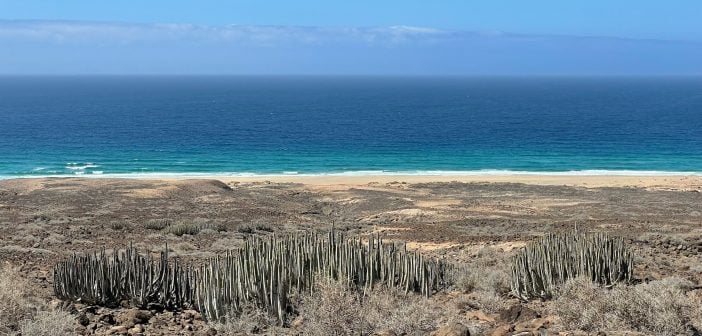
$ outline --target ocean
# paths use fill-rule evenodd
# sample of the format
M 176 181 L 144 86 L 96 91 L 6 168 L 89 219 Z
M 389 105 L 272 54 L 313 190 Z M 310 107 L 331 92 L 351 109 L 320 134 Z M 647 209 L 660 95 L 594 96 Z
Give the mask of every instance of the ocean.
M 39 77 L 0 77 L 0 177 L 55 176 L 115 176 L 341 174 L 494 174 L 517 173 L 542 174 L 702 174 L 702 78 L 698 77 L 582 77 L 517 77 L 225 77 L 127 76 Z

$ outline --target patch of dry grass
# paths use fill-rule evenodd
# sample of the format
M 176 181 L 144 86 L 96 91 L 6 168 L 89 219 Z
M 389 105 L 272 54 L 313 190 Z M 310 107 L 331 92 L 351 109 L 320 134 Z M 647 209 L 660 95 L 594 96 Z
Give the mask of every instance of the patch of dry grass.
M 438 318 L 439 310 L 434 308 L 429 300 L 413 294 L 406 295 L 397 291 L 389 289 L 377 289 L 365 296 L 356 291 L 347 289 L 343 284 L 331 280 L 319 279 L 317 291 L 311 295 L 303 296 L 299 306 L 300 315 L 304 322 L 296 329 L 303 335 L 369 335 L 386 330 L 391 330 L 397 334 L 407 334 L 417 331 L 427 331 L 435 329 Z
M 231 314 L 226 318 L 224 322 L 212 324 L 217 331 L 217 335 L 228 336 L 233 336 L 257 334 L 287 334 L 283 328 L 277 326 L 277 319 L 264 310 L 254 306 L 244 307 L 241 314 Z
M 47 311 L 39 311 L 30 319 L 26 319 L 20 322 L 20 329 L 21 335 L 34 336 L 76 335 L 75 330 L 76 322 L 74 317 L 70 314 L 64 311 L 58 310 L 49 310 Z
M 191 235 L 195 235 L 199 233 L 203 230 L 218 232 L 222 232 L 227 231 L 227 226 L 223 223 L 214 223 L 208 222 L 202 219 L 198 219 L 191 221 L 179 221 L 173 224 L 166 226 L 163 230 L 164 233 L 171 234 L 178 236 L 181 236 L 186 234 Z
M 671 278 L 633 286 L 620 286 L 610 289 L 599 287 L 587 279 L 570 280 L 560 289 L 557 299 L 550 304 L 551 311 L 560 317 L 561 321 L 566 328 L 588 331 L 635 331 L 659 335 L 676 335 L 683 334 L 695 328 L 702 329 L 702 300 L 687 294 L 693 286 L 686 280 Z
M 29 282 L 15 269 L 8 266 L 0 267 L 0 335 L 13 335 L 17 334 L 34 336 L 55 335 L 74 335 L 75 320 L 69 313 L 51 309 L 34 296 Z
M 467 263 L 463 264 L 456 271 L 454 275 L 454 282 L 456 289 L 471 294 L 465 304 L 474 308 L 482 310 L 488 313 L 495 313 L 508 308 L 509 304 L 506 298 L 510 289 L 509 259 L 509 255 L 503 252 L 490 247 L 486 247 L 477 251 Z
M 19 329 L 19 321 L 31 316 L 33 312 L 33 305 L 32 298 L 27 280 L 21 277 L 18 271 L 8 266 L 0 268 L 0 334 L 8 334 Z

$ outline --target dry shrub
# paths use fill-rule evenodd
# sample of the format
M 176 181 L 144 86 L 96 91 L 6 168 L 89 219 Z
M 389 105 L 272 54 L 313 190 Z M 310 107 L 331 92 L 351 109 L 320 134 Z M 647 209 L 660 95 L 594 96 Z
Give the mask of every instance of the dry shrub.
M 467 262 L 459 268 L 454 276 L 455 282 L 458 289 L 468 293 L 473 292 L 489 292 L 497 294 L 505 294 L 509 292 L 510 288 L 510 276 L 509 255 L 490 247 L 486 247 L 477 251 L 471 260 Z
M 483 311 L 489 313 L 496 313 L 508 309 L 510 305 L 510 302 L 506 300 L 504 296 L 502 296 L 495 292 L 487 291 L 477 291 L 471 296 L 469 304 L 470 305 Z
M 237 314 L 233 313 L 227 316 L 224 322 L 220 323 L 214 323 L 213 327 L 217 330 L 217 335 L 232 336 L 259 334 L 272 334 L 270 335 L 286 334 L 282 328 L 277 326 L 277 318 L 274 317 L 265 310 L 254 306 L 251 306 L 243 308 L 241 313 Z
M 368 335 L 385 330 L 391 330 L 398 334 L 408 333 L 420 330 L 431 330 L 435 328 L 438 317 L 438 309 L 433 309 L 429 300 L 413 294 L 407 294 L 391 289 L 379 288 L 372 291 L 366 296 L 357 291 L 348 289 L 341 283 L 331 280 L 319 279 L 317 289 L 313 294 L 303 296 L 299 308 L 300 315 L 304 320 L 299 330 L 302 335 Z
M 33 336 L 76 335 L 75 330 L 76 322 L 74 317 L 70 314 L 66 312 L 58 310 L 51 310 L 49 311 L 40 311 L 30 319 L 23 320 L 20 324 L 20 330 L 22 335 Z
M 692 288 L 691 283 L 685 280 L 673 278 L 632 286 L 620 286 L 610 289 L 599 287 L 587 279 L 580 278 L 569 281 L 561 289 L 558 294 L 558 299 L 551 303 L 551 310 L 560 317 L 564 326 L 570 329 L 578 329 L 586 331 L 609 331 L 613 330 L 622 331 L 628 330 L 661 335 L 677 335 L 686 332 L 692 327 L 700 328 L 702 323 L 702 311 L 700 311 L 700 301 L 685 294 Z
M 459 289 L 467 293 L 476 292 L 488 292 L 503 295 L 508 293 L 510 288 L 509 275 L 506 270 L 501 268 L 479 267 L 472 267 L 468 266 L 466 270 L 458 277 L 457 285 Z
M 75 327 L 75 319 L 68 313 L 49 309 L 39 299 L 32 295 L 32 290 L 27 280 L 21 276 L 16 269 L 9 267 L 1 267 L 0 272 L 0 335 L 9 335 L 18 334 L 18 330 L 23 335 L 39 336 L 48 335 L 72 335 Z
M 465 303 L 474 308 L 480 309 L 489 313 L 495 313 L 508 308 L 509 303 L 506 298 L 510 288 L 510 280 L 508 259 L 509 255 L 490 247 L 486 247 L 477 251 L 471 260 L 457 269 L 454 278 L 456 288 L 466 293 L 471 293 L 469 300 Z
M 190 252 L 198 250 L 197 249 L 197 247 L 187 242 L 179 242 L 181 243 L 172 244 L 171 246 L 171 250 L 177 254 L 186 254 Z
M 26 279 L 22 278 L 17 270 L 6 266 L 0 269 L 0 334 L 6 334 L 19 328 L 18 322 L 31 316 L 34 310 L 34 306 L 32 303 L 29 285 Z

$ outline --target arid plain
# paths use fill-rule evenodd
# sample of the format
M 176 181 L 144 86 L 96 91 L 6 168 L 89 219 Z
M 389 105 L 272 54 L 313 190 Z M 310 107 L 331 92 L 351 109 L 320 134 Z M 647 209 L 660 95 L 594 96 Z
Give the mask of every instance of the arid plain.
M 351 236 L 378 234 L 387 242 L 393 241 L 436 258 L 443 258 L 456 266 L 453 284 L 428 300 L 384 293 L 384 299 L 415 308 L 403 318 L 414 320 L 411 325 L 391 311 L 393 306 L 376 305 L 378 318 L 351 316 L 366 321 L 386 320 L 371 326 L 369 334 L 394 335 L 459 335 L 466 329 L 473 335 L 616 334 L 696 334 L 699 323 L 702 274 L 702 176 L 367 176 L 359 177 L 301 177 L 169 179 L 91 179 L 69 178 L 17 179 L 0 181 L 0 258 L 5 274 L 16 278 L 4 286 L 26 285 L 25 296 L 38 307 L 62 307 L 69 312 L 78 334 L 210 335 L 245 334 L 307 334 L 324 333 L 303 304 L 286 328 L 266 324 L 265 317 L 250 317 L 227 326 L 206 325 L 195 312 L 136 312 L 128 307 L 109 309 L 57 301 L 52 292 L 52 265 L 76 253 L 123 248 L 131 243 L 142 251 L 159 252 L 167 245 L 174 255 L 194 263 L 241 246 L 248 237 L 286 234 L 303 230 L 325 232 L 332 227 Z M 664 315 L 661 324 L 677 324 L 669 329 L 656 329 L 658 324 L 626 325 L 635 321 L 606 320 L 610 328 L 575 317 L 564 300 L 585 296 L 572 293 L 551 301 L 520 302 L 509 294 L 510 256 L 529 242 L 547 233 L 567 232 L 577 229 L 623 237 L 635 254 L 635 281 L 641 285 L 685 281 L 685 285 L 665 287 L 681 295 L 677 315 L 662 311 L 650 314 Z M 174 235 L 148 223 L 196 223 L 201 229 L 196 234 Z M 4 333 L 19 328 L 6 319 Z M 593 306 L 599 294 L 595 288 L 588 300 Z M 606 313 L 582 309 L 582 314 Z

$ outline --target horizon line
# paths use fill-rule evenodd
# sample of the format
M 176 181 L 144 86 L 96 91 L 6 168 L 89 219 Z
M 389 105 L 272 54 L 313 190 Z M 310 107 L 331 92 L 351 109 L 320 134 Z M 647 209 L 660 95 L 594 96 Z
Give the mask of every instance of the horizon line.
M 317 74 L 313 73 L 285 74 L 269 74 L 253 73 L 249 74 L 239 73 L 0 73 L 0 77 L 120 77 L 254 77 L 267 78 L 280 77 L 293 78 L 297 77 L 302 78 L 393 78 L 445 78 L 450 79 L 473 78 L 502 78 L 506 79 L 513 78 L 702 78 L 702 73 L 693 73 L 687 74 L 671 73 L 649 74 L 651 73 L 611 74 L 574 73 L 570 74 L 540 74 L 536 73 L 532 74 L 420 74 L 345 74 L 341 73 L 337 74 Z

